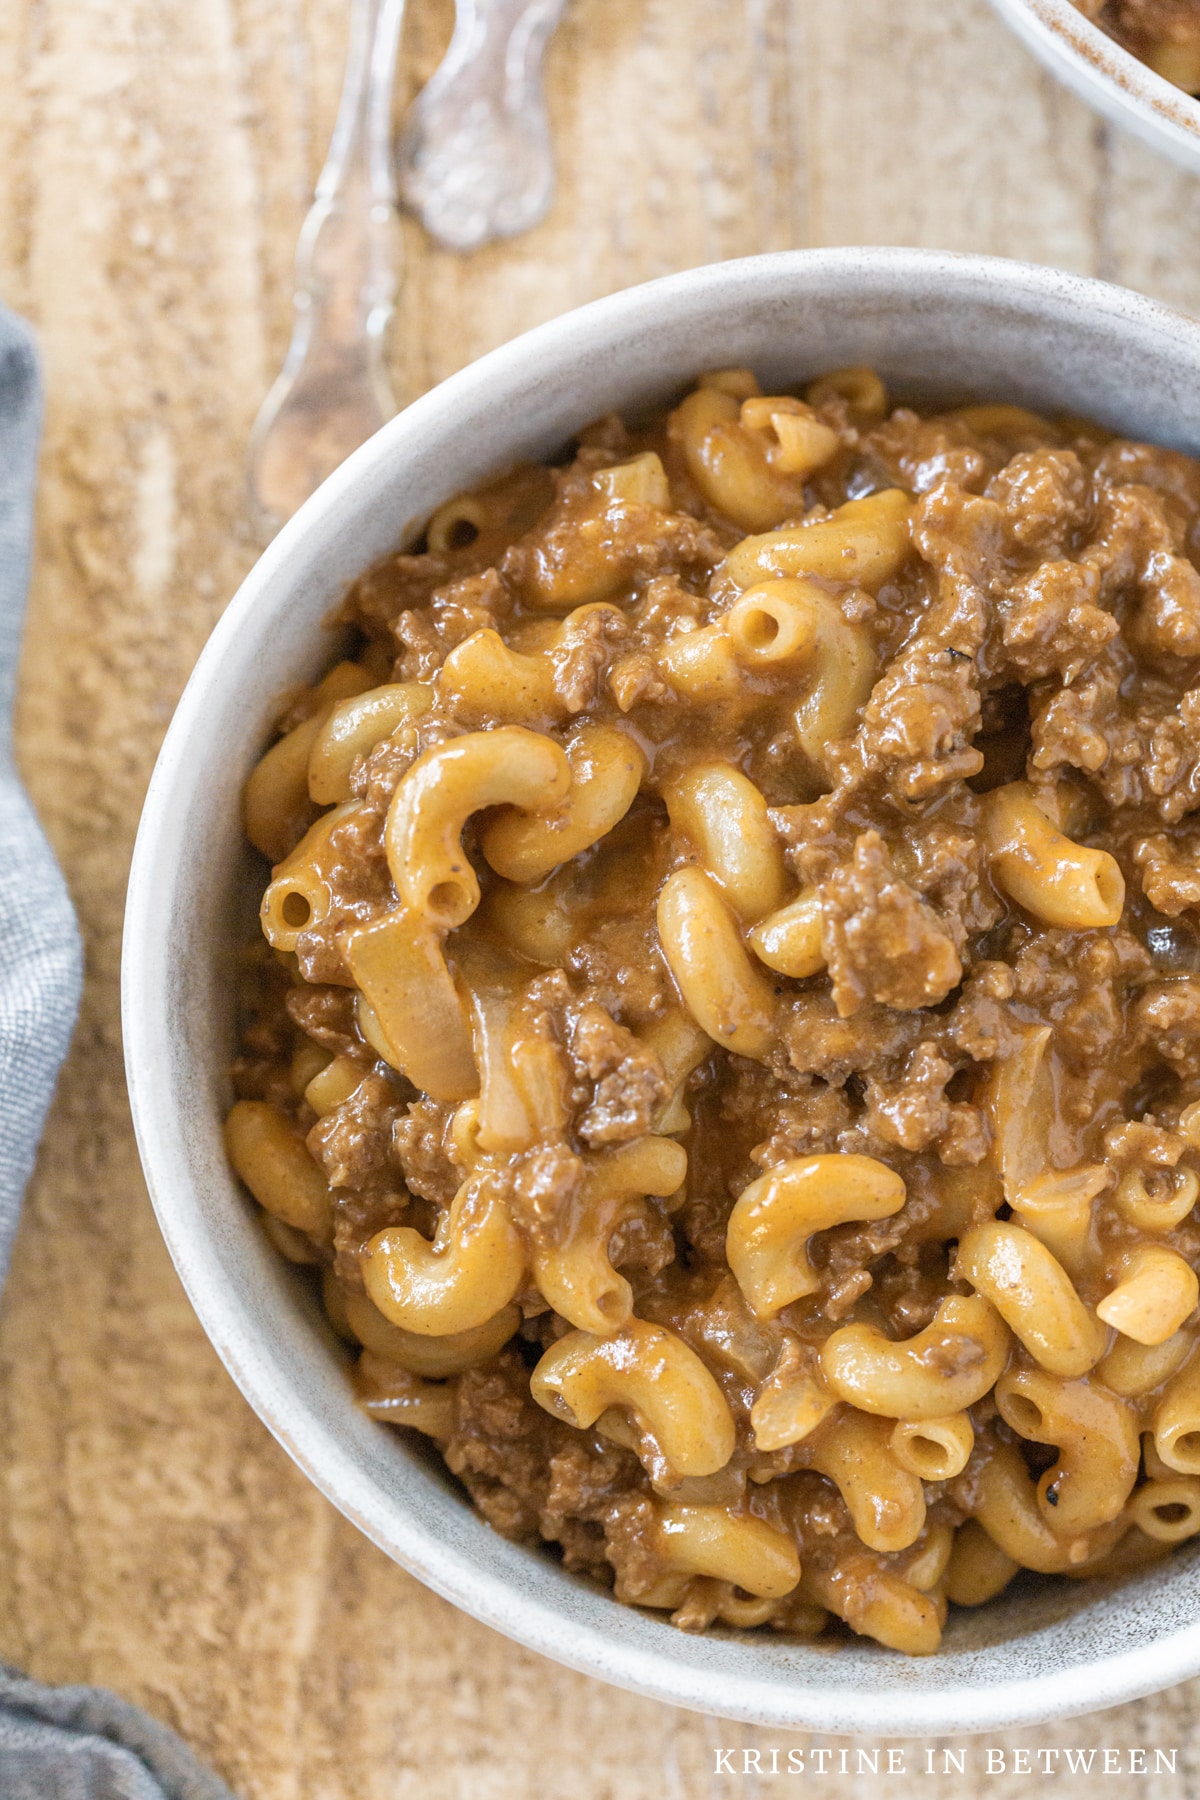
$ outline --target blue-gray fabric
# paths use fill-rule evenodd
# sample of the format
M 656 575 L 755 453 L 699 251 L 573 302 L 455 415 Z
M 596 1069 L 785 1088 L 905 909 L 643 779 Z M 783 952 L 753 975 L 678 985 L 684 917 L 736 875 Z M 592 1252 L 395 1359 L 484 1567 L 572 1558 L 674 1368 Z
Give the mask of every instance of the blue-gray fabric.
M 5 1277 L 23 1195 L 58 1073 L 74 1027 L 81 985 L 82 955 L 78 929 L 63 879 L 15 771 L 12 753 L 12 709 L 29 571 L 36 459 L 40 428 L 40 383 L 35 345 L 29 327 L 0 305 L 0 1287 Z M 228 1789 L 200 1766 L 177 1735 L 109 1692 L 85 1687 L 46 1688 L 0 1664 L 0 1800 L 234 1800 Z
M 3 1800 L 235 1800 L 229 1789 L 200 1765 L 175 1733 L 106 1690 L 80 1686 L 49 1688 L 24 1679 L 0 1663 L 0 1795 Z
M 67 1048 L 78 1007 L 82 959 L 78 932 L 66 889 L 34 813 L 17 778 L 12 755 L 12 710 L 29 568 L 36 455 L 40 425 L 40 387 L 36 354 L 29 329 L 11 314 L 0 309 L 0 1284 L 6 1271 L 21 1202 L 60 1065 Z

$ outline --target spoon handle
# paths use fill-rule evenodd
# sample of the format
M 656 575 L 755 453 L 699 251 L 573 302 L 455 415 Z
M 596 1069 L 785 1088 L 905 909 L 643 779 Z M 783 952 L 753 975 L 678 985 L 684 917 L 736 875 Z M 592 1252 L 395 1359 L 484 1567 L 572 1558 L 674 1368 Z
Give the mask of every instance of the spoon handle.
M 563 11 L 565 0 L 457 0 L 456 27 L 445 59 L 411 109 L 397 149 L 402 197 L 436 239 L 452 250 L 469 251 L 495 237 L 510 236 L 535 225 L 550 207 L 554 186 L 554 168 L 542 77 L 545 49 Z
M 391 102 L 404 0 L 353 0 L 349 51 L 339 108 L 329 150 L 296 250 L 293 335 L 283 368 L 260 411 L 250 444 L 250 487 L 260 526 L 268 534 L 279 527 L 328 474 L 397 410 L 383 357 L 385 333 L 392 314 L 398 280 L 399 248 L 391 158 Z

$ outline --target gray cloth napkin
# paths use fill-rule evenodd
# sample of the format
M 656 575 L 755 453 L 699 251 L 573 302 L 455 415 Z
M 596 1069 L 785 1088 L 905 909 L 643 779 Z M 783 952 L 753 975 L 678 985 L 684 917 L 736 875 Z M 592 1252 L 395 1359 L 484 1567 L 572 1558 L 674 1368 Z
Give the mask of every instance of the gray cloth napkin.
M 82 962 L 79 936 L 67 891 L 34 813 L 15 773 L 11 740 L 12 712 L 29 566 L 36 455 L 40 423 L 40 390 L 36 354 L 30 332 L 21 321 L 0 307 L 0 1285 L 5 1275 L 20 1207 L 60 1065 L 68 1045 L 78 1007 Z
M 26 1680 L 0 1663 L 0 1797 L 4 1800 L 235 1800 L 229 1789 L 198 1763 L 176 1733 L 105 1690 L 81 1686 L 48 1688 Z
M 4 1279 L 21 1203 L 62 1059 L 66 1053 L 78 1006 L 82 972 L 80 939 L 66 887 L 15 770 L 12 754 L 11 719 L 29 566 L 36 458 L 40 424 L 40 384 L 33 336 L 21 321 L 0 305 L 0 1286 Z M 176 1734 L 110 1693 L 85 1687 L 45 1688 L 0 1664 L 0 1800 L 235 1800 L 226 1787 L 198 1764 Z

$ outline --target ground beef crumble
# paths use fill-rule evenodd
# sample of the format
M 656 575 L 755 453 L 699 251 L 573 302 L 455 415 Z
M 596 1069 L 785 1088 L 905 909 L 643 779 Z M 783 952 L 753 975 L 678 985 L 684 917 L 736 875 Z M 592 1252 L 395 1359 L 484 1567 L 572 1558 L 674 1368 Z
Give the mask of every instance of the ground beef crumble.
M 593 1003 L 580 1008 L 573 1018 L 568 1043 L 572 1066 L 578 1079 L 592 1083 L 592 1096 L 578 1123 L 579 1136 L 591 1148 L 630 1141 L 649 1133 L 655 1113 L 668 1097 L 668 1085 L 659 1057 L 626 1028 L 616 1023 L 604 1008 Z
M 896 876 L 889 850 L 877 832 L 867 832 L 856 839 L 852 863 L 837 870 L 820 889 L 823 924 L 823 948 L 830 973 L 834 1002 L 840 1017 L 849 1017 L 869 1001 L 904 1011 L 933 1004 L 944 998 L 961 979 L 962 966 L 951 936 L 930 906 L 904 881 Z

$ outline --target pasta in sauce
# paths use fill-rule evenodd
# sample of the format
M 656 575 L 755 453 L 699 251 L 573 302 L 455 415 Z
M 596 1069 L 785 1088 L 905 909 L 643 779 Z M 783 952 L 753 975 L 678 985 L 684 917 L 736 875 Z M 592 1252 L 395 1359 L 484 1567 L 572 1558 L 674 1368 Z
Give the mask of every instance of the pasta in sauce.
M 892 406 L 876 374 L 851 368 L 793 395 L 765 395 L 747 370 L 708 375 L 670 414 L 635 430 L 610 417 L 587 429 L 559 467 L 524 467 L 438 511 L 418 552 L 391 557 L 359 578 L 342 609 L 356 649 L 287 705 L 245 795 L 247 832 L 274 867 L 261 909 L 265 942 L 249 963 L 228 1150 L 281 1253 L 317 1269 L 331 1323 L 356 1350 L 355 1391 L 373 1417 L 429 1436 L 490 1523 L 692 1630 L 716 1623 L 813 1635 L 835 1619 L 902 1652 L 935 1651 L 949 1604 L 983 1604 L 1023 1569 L 1076 1576 L 1140 1567 L 1200 1528 L 1200 1356 L 1196 1328 L 1200 1169 L 1200 466 L 1181 455 L 1001 404 L 923 415 Z

